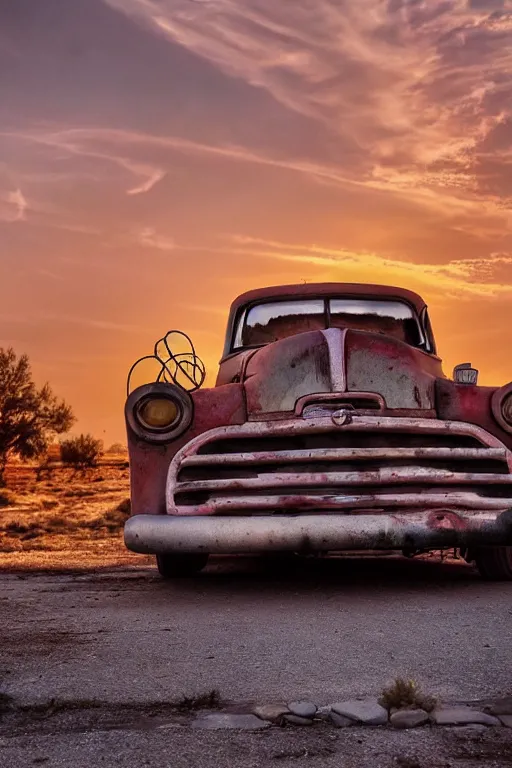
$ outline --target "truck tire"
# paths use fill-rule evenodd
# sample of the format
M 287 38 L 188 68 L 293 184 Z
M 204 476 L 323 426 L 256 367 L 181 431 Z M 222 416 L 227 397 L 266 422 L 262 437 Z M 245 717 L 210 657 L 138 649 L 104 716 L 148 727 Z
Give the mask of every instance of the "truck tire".
M 482 547 L 474 551 L 474 561 L 483 579 L 491 581 L 505 581 L 512 580 L 512 546 L 489 546 L 487 547 Z
M 199 553 L 167 554 L 157 554 L 156 558 L 158 570 L 161 576 L 165 579 L 170 579 L 195 575 L 203 569 L 206 565 L 209 557 L 207 553 Z

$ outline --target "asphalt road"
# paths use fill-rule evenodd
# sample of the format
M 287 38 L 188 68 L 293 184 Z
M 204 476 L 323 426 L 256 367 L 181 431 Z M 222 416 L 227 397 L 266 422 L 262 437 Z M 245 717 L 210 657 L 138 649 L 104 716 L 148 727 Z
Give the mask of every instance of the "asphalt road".
M 231 558 L 218 561 L 202 575 L 175 583 L 164 583 L 152 569 L 78 575 L 3 575 L 0 608 L 2 619 L 0 668 L 12 694 L 25 704 L 56 698 L 83 698 L 119 702 L 167 701 L 213 688 L 233 701 L 278 701 L 285 698 L 310 697 L 324 704 L 347 696 L 377 694 L 395 676 L 412 676 L 431 693 L 456 700 L 512 693 L 512 584 L 484 583 L 465 565 L 398 560 L 300 561 L 284 568 L 266 562 Z
M 113 707 L 171 702 L 216 688 L 224 699 L 238 705 L 308 698 L 325 705 L 349 696 L 376 695 L 397 676 L 414 677 L 427 692 L 446 700 L 465 701 L 512 694 L 512 584 L 485 583 L 464 564 L 365 558 L 327 561 L 302 560 L 280 566 L 263 560 L 219 558 L 202 575 L 174 583 L 162 582 L 155 571 L 148 568 L 80 574 L 13 574 L 1 576 L 0 611 L 0 671 L 4 688 L 19 705 L 32 705 L 53 699 L 74 702 L 98 701 Z M 74 742 L 85 747 L 72 762 L 47 763 L 58 765 L 86 765 L 87 747 L 95 738 L 93 733 Z M 12 756 L 11 765 L 24 765 Z

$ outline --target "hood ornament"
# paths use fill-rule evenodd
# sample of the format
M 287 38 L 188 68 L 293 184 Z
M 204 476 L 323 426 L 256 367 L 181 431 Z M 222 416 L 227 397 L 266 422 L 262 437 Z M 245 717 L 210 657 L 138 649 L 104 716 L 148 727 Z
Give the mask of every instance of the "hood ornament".
M 354 413 L 353 409 L 343 408 L 336 411 L 331 415 L 331 419 L 334 425 L 341 427 L 352 423 Z

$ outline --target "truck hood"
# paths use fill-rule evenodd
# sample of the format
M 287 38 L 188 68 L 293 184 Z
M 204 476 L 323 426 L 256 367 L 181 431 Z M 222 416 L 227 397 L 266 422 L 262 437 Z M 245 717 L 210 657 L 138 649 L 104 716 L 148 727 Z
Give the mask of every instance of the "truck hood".
M 375 333 L 330 328 L 326 330 L 302 333 L 273 343 L 252 352 L 244 361 L 243 380 L 249 417 L 256 418 L 267 414 L 294 411 L 298 400 L 311 394 L 344 393 L 373 393 L 382 397 L 386 409 L 430 410 L 434 408 L 435 380 L 443 375 L 439 359 L 394 338 Z

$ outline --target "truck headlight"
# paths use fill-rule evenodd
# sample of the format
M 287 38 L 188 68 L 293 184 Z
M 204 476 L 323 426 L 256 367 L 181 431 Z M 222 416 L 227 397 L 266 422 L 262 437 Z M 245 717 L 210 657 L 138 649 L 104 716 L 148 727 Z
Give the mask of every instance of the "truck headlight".
M 127 422 L 133 431 L 141 438 L 149 442 L 165 443 L 174 440 L 186 431 L 192 422 L 193 414 L 193 402 L 190 394 L 176 385 L 159 382 L 154 384 L 144 385 L 134 390 L 127 399 L 125 410 Z
M 176 402 L 172 398 L 157 397 L 144 400 L 137 406 L 137 417 L 143 426 L 149 429 L 165 429 L 170 427 L 180 416 L 180 410 Z
M 492 411 L 495 419 L 502 428 L 508 432 L 512 432 L 512 382 L 507 385 L 499 389 L 493 394 L 491 402 Z
M 512 427 L 512 391 L 502 399 L 501 406 L 501 411 L 503 419 Z

